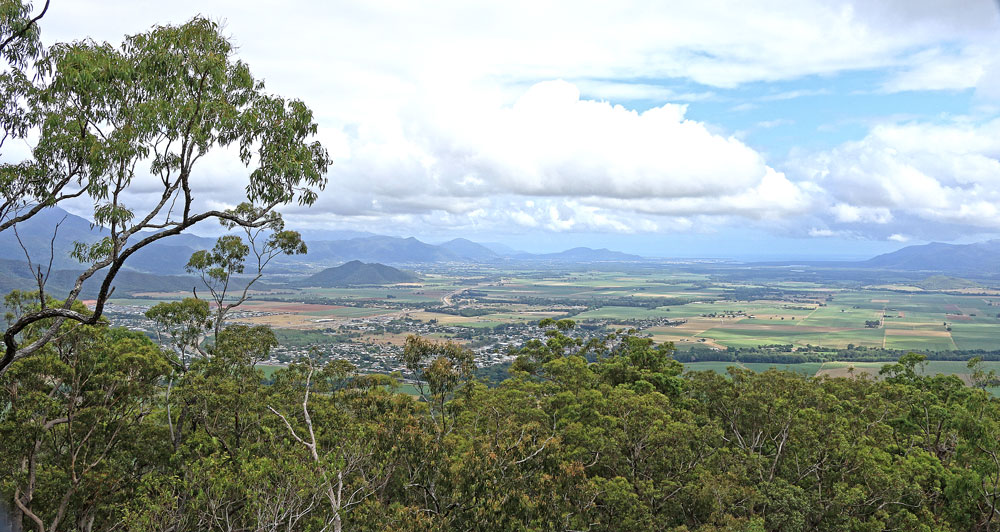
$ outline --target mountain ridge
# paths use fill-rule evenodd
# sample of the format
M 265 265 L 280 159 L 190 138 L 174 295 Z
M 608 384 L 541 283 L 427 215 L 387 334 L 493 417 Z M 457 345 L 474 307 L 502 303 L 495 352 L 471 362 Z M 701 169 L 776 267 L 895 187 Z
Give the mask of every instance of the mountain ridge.
M 580 247 L 553 253 L 532 253 L 520 252 L 498 244 L 486 245 L 464 238 L 456 238 L 437 245 L 426 243 L 414 237 L 396 237 L 359 232 L 307 230 L 305 242 L 309 251 L 306 255 L 277 257 L 274 265 L 287 273 L 315 270 L 336 262 L 360 261 L 385 264 L 496 263 L 544 261 L 549 262 L 632 262 L 646 259 L 640 256 L 610 250 Z M 81 265 L 69 256 L 74 242 L 95 243 L 109 234 L 106 230 L 58 207 L 53 207 L 18 225 L 18 234 L 31 253 L 33 262 L 48 262 L 50 243 L 55 250 L 53 268 L 68 270 L 81 269 Z M 216 239 L 188 233 L 183 233 L 156 242 L 135 253 L 126 263 L 124 269 L 158 275 L 183 275 L 185 266 L 191 254 L 201 249 L 211 249 Z M 0 232 L 0 246 L 12 251 L 5 259 L 20 255 L 20 245 L 13 231 Z M 361 235 L 345 239 L 322 239 L 322 235 L 339 236 Z M 53 242 L 54 227 L 61 223 L 59 229 Z
M 380 263 L 365 263 L 357 260 L 353 260 L 341 265 L 329 268 L 294 283 L 295 286 L 306 287 L 321 287 L 326 288 L 352 286 L 395 284 L 399 283 L 416 281 L 420 278 L 413 273 L 404 271 Z
M 1000 276 L 1000 238 L 986 241 L 967 244 L 952 244 L 937 242 L 907 246 L 893 252 L 882 254 L 857 264 L 861 267 L 894 270 L 939 272 L 964 275 Z

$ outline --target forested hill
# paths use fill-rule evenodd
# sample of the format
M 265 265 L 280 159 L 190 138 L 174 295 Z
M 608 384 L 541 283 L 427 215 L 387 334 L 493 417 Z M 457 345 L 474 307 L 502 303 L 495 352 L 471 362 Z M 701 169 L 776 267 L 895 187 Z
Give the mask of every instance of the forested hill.
M 609 250 L 605 248 L 595 249 L 584 247 L 577 247 L 569 250 L 556 253 L 538 254 L 521 254 L 515 255 L 515 258 L 526 260 L 540 260 L 564 262 L 627 262 L 640 261 L 645 260 L 640 256 Z
M 54 270 L 82 270 L 86 268 L 70 255 L 76 242 L 92 244 L 109 235 L 108 231 L 92 224 L 85 219 L 58 208 L 49 208 L 41 211 L 35 216 L 18 224 L 16 233 L 12 230 L 0 232 L 0 249 L 4 250 L 3 259 L 26 261 L 24 249 L 28 251 L 33 263 L 47 265 L 51 256 Z M 164 275 L 185 274 L 184 267 L 192 253 L 200 249 L 210 249 L 214 244 L 214 239 L 187 234 L 181 234 L 158 241 L 140 250 L 129 258 L 124 269 L 140 272 Z
M 328 268 L 305 279 L 296 283 L 298 286 L 315 287 L 336 287 L 370 285 L 379 285 L 411 282 L 419 279 L 415 274 L 377 263 L 365 263 L 355 260 L 336 267 Z
M 501 259 L 501 255 L 485 246 L 464 238 L 457 238 L 441 244 L 440 243 L 439 247 L 448 251 L 459 257 L 476 262 L 491 262 Z
M 901 270 L 934 271 L 970 274 L 1000 275 L 1000 240 L 991 240 L 983 242 L 968 244 L 931 243 L 923 245 L 908 246 L 894 252 L 877 256 L 861 263 L 864 267 Z
M 751 263 L 755 267 L 775 267 L 804 266 L 834 271 L 879 272 L 912 272 L 926 275 L 939 274 L 961 277 L 984 278 L 1000 278 L 1000 239 L 969 244 L 960 244 L 934 243 L 906 246 L 896 251 L 879 255 L 865 261 L 772 261 Z

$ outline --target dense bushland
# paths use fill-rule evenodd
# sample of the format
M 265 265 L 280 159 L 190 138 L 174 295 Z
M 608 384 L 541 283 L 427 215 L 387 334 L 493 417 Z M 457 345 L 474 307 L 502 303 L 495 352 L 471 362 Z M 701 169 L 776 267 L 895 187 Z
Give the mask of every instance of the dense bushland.
M 0 435 L 6 447 L 0 458 L 0 490 L 14 511 L 15 529 L 35 530 L 996 530 L 1000 477 L 1000 402 L 952 377 L 919 375 L 920 356 L 911 354 L 884 368 L 882 379 L 811 379 L 787 372 L 682 373 L 670 347 L 622 332 L 584 345 L 567 335 L 574 325 L 569 320 L 547 324 L 545 336 L 524 346 L 507 379 L 492 389 L 474 380 L 470 353 L 459 346 L 410 338 L 403 358 L 408 370 L 420 381 L 421 397 L 397 394 L 392 377 L 356 374 L 342 361 L 318 366 L 306 359 L 276 374 L 268 386 L 254 366 L 276 343 L 269 329 L 231 326 L 186 366 L 173 350 L 162 349 L 143 335 L 118 329 L 64 322 L 59 337 L 38 354 L 16 362 L 0 381 Z

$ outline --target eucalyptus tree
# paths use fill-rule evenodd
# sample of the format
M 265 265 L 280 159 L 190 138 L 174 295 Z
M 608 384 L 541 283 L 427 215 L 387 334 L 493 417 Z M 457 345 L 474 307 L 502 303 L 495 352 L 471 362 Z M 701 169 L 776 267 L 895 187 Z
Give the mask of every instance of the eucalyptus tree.
M 212 249 L 196 251 L 190 258 L 186 266 L 187 272 L 198 274 L 215 304 L 215 312 L 212 318 L 212 328 L 216 338 L 220 334 L 228 312 L 248 300 L 252 286 L 262 277 L 265 268 L 277 255 L 305 254 L 307 249 L 298 232 L 286 230 L 283 221 L 278 213 L 258 213 L 251 204 L 243 203 L 235 211 L 247 218 L 259 218 L 264 223 L 251 226 L 242 226 L 224 218 L 221 223 L 228 229 L 243 228 L 244 236 L 230 234 L 218 238 Z M 245 280 L 242 290 L 233 290 L 233 275 L 244 274 L 248 262 L 254 270 L 250 278 Z M 200 300 L 195 289 L 194 298 Z
M 475 368 L 474 354 L 470 350 L 459 344 L 452 341 L 436 342 L 414 335 L 408 335 L 401 358 L 408 373 L 416 378 L 416 386 L 421 398 L 429 405 L 429 414 L 439 440 L 454 427 L 455 413 L 449 411 L 449 401 L 461 387 L 465 385 L 473 375 Z
M 94 244 L 76 243 L 73 255 L 85 266 L 58 307 L 46 304 L 44 276 L 39 275 L 40 308 L 10 323 L 4 334 L 5 351 L 0 359 L 0 374 L 14 361 L 36 352 L 52 339 L 65 319 L 93 325 L 101 317 L 119 271 L 136 251 L 208 220 L 221 220 L 231 227 L 256 228 L 275 225 L 275 209 L 288 203 L 312 204 L 326 183 L 325 173 L 330 162 L 326 149 L 314 138 L 318 130 L 310 109 L 300 100 L 289 100 L 266 92 L 263 82 L 252 75 L 247 65 L 234 57 L 234 49 L 217 24 L 200 17 L 178 26 L 156 26 L 148 32 L 128 37 L 119 46 L 87 40 L 55 45 L 38 57 L 38 75 L 30 90 L 28 118 L 38 138 L 27 161 L 4 164 L 0 181 L 5 198 L 16 193 L 28 200 L 9 206 L 5 219 L 11 226 L 32 216 L 39 205 L 49 206 L 69 197 L 88 197 L 93 203 L 92 220 L 109 231 L 107 236 Z M 239 195 L 207 198 L 197 192 L 211 178 L 198 163 L 211 154 L 233 154 L 246 168 L 246 184 Z M 73 307 L 87 281 L 97 285 L 96 303 L 91 314 L 80 313 Z M 48 329 L 28 343 L 20 335 L 31 324 L 53 319 Z M 125 202 L 133 184 L 149 191 L 147 204 Z M 202 208 L 207 199 L 241 206 L 231 209 Z
M 154 411 L 158 386 L 169 369 L 161 351 L 144 335 L 120 329 L 87 326 L 64 320 L 58 336 L 34 356 L 17 362 L 0 380 L 0 403 L 5 407 L 0 419 L 0 436 L 7 445 L 0 463 L 3 474 L 0 489 L 13 503 L 13 528 L 18 531 L 23 523 L 40 531 L 109 529 L 121 517 L 119 508 L 143 472 L 141 457 L 152 433 L 146 418 Z M 27 334 L 43 331 L 49 325 L 36 323 Z
M 42 50 L 38 23 L 48 10 L 49 4 L 48 0 L 36 15 L 32 5 L 19 0 L 0 0 L 0 57 L 6 63 L 0 75 L 0 150 L 10 139 L 24 139 L 38 121 L 35 102 L 36 88 L 32 80 L 36 74 L 35 62 Z M 33 216 L 47 206 L 80 194 L 75 191 L 63 193 L 63 189 L 69 180 L 49 180 L 32 160 L 14 162 L 0 161 L 0 231 L 10 230 L 17 223 Z

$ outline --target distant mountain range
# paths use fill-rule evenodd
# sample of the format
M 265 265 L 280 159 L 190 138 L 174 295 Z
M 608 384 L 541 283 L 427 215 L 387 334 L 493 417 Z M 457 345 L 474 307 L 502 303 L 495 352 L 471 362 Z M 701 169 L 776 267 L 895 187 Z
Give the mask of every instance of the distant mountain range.
M 419 277 L 415 274 L 377 263 L 365 263 L 355 260 L 336 267 L 328 268 L 295 283 L 296 286 L 309 287 L 322 287 L 327 288 L 353 286 L 394 284 L 417 281 Z
M 53 270 L 83 270 L 82 265 L 70 256 L 75 242 L 94 243 L 109 235 L 108 231 L 99 227 L 93 227 L 89 221 L 58 208 L 50 208 L 42 211 L 30 219 L 17 225 L 17 234 L 12 229 L 0 233 L 0 249 L 4 250 L 2 258 L 10 260 L 26 261 L 21 244 L 29 251 L 32 261 L 47 266 L 51 254 Z M 154 243 L 131 256 L 127 262 L 127 269 L 136 271 L 161 275 L 184 274 L 184 267 L 193 252 L 210 248 L 216 243 L 214 239 L 187 234 L 180 234 Z
M 436 245 L 416 239 L 347 231 L 330 231 L 308 230 L 304 235 L 309 250 L 308 254 L 278 258 L 269 270 L 271 274 L 299 276 L 335 265 L 356 261 L 396 266 L 416 266 L 430 264 L 493 264 L 514 266 L 586 264 L 638 263 L 652 265 L 657 263 L 639 256 L 611 250 L 580 247 L 556 253 L 533 254 L 517 251 L 498 243 L 478 243 L 461 237 Z M 17 236 L 11 229 L 0 233 L 0 258 L 22 264 L 16 268 L 9 264 L 0 269 L 0 275 L 8 282 L 0 282 L 0 289 L 12 284 L 24 288 L 23 280 L 29 280 L 21 244 L 30 250 L 33 262 L 47 265 L 51 247 L 54 251 L 53 270 L 63 270 L 67 276 L 83 267 L 69 256 L 75 241 L 92 243 L 107 235 L 107 230 L 91 226 L 90 222 L 58 208 L 50 208 L 18 226 Z M 827 268 L 845 268 L 867 270 L 890 270 L 973 277 L 1000 277 L 1000 239 L 972 244 L 950 244 L 936 243 L 910 246 L 860 262 L 811 262 L 805 264 Z M 127 271 L 164 276 L 185 276 L 184 266 L 191 254 L 198 250 L 212 248 L 216 239 L 183 233 L 157 242 L 132 256 L 126 263 Z M 58 223 L 58 230 L 53 241 L 53 231 Z M 761 265 L 792 264 L 772 262 Z M 15 270 L 22 271 L 17 276 L 11 274 Z M 148 284 L 158 284 L 149 279 Z
M 576 262 L 600 262 L 643 261 L 642 257 L 604 249 L 576 248 L 559 253 L 535 254 L 514 251 L 499 244 L 484 245 L 460 237 L 438 245 L 426 243 L 412 237 L 404 238 L 349 231 L 329 231 L 309 230 L 303 234 L 309 251 L 306 255 L 279 257 L 271 269 L 272 273 L 294 274 L 325 267 L 331 264 L 358 261 L 402 265 L 445 263 Z M 88 221 L 58 208 L 51 208 L 43 211 L 31 219 L 17 226 L 21 240 L 30 252 L 33 261 L 48 264 L 50 245 L 55 251 L 53 269 L 78 270 L 82 266 L 69 256 L 75 242 L 93 243 L 108 235 L 106 230 L 91 225 Z M 188 259 L 195 251 L 212 248 L 216 239 L 187 234 L 182 234 L 163 239 L 136 253 L 125 263 L 128 270 L 159 275 L 182 275 Z M 25 258 L 14 231 L 0 232 L 0 249 L 6 250 L 2 258 L 20 261 Z M 53 241 L 53 231 L 58 223 L 59 227 Z
M 166 292 L 182 290 L 190 290 L 194 287 L 202 288 L 201 280 L 192 276 L 151 274 L 122 269 L 117 275 L 114 282 L 115 294 L 130 294 L 140 292 Z M 0 259 L 0 294 L 6 294 L 14 290 L 37 291 L 37 282 L 31 275 L 27 263 L 23 261 Z M 46 292 L 58 298 L 64 297 L 73 286 L 81 271 L 80 267 L 76 269 L 54 269 L 50 272 L 46 285 Z M 99 274 L 84 284 L 82 295 L 84 299 L 96 296 L 104 276 Z M 233 289 L 242 289 L 243 285 L 240 279 L 235 279 Z M 265 289 L 271 286 L 265 283 L 257 283 L 256 287 Z

